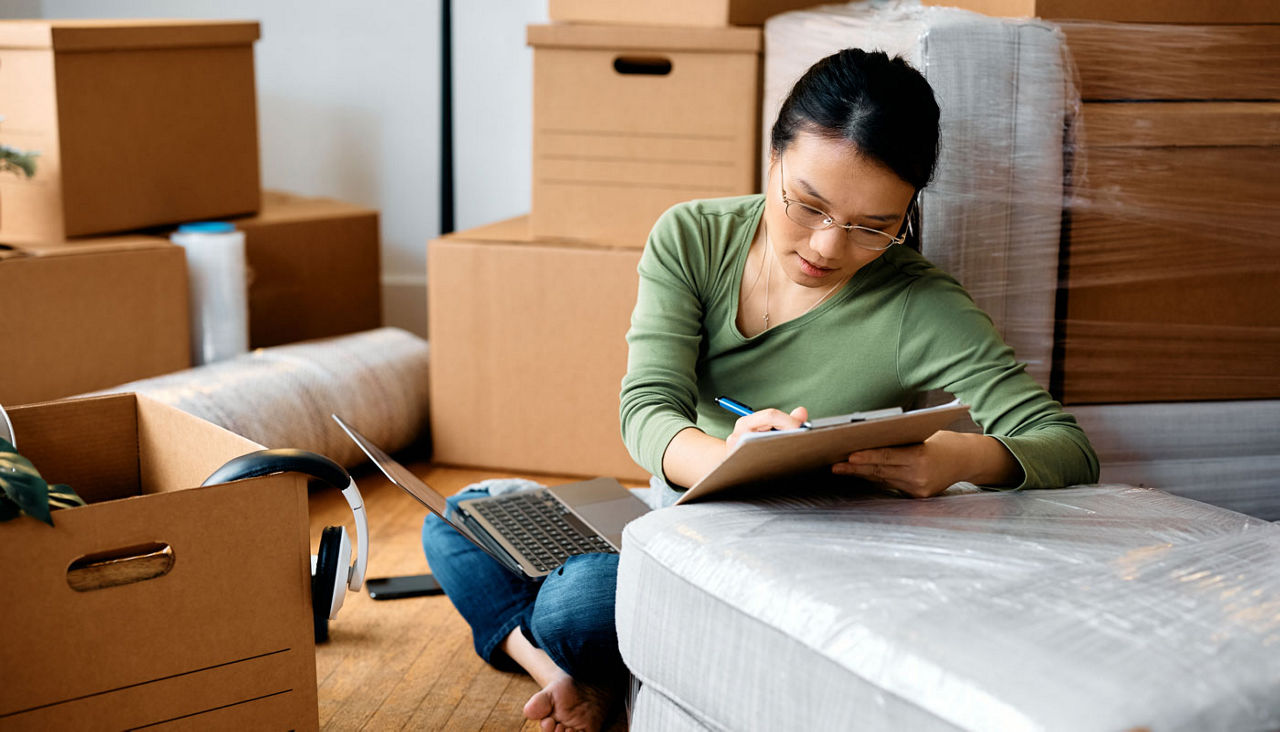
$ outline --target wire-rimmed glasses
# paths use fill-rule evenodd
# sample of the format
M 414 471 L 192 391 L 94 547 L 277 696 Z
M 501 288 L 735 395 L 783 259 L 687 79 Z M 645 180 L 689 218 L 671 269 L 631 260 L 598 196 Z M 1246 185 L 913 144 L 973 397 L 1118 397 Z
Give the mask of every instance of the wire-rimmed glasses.
M 858 225 L 837 223 L 831 215 L 821 210 L 800 202 L 792 200 L 787 196 L 785 189 L 785 170 L 780 157 L 780 190 L 786 216 L 792 221 L 799 225 L 812 230 L 824 230 L 835 227 L 843 229 L 847 237 L 855 246 L 872 251 L 882 251 L 905 241 L 906 235 L 896 237 L 884 231 Z

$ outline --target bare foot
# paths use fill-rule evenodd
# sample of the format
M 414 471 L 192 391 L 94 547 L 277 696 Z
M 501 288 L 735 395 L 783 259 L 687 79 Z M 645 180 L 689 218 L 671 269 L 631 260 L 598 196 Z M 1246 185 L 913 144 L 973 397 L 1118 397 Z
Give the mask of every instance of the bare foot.
M 525 717 L 532 720 L 541 720 L 542 732 L 568 732 L 578 730 L 585 732 L 598 732 L 602 727 L 615 697 L 607 690 L 579 683 L 567 674 L 562 674 L 529 699 L 523 709 Z

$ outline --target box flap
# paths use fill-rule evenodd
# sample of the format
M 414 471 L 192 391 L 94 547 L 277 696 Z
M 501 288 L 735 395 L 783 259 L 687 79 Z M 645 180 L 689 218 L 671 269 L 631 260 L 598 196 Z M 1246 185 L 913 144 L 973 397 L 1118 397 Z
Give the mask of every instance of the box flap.
M 529 215 L 525 215 L 448 234 L 441 238 L 446 239 L 473 242 L 534 242 L 529 225 L 530 219 Z
M 139 471 L 142 493 L 153 493 L 197 487 L 224 463 L 241 455 L 263 449 L 261 445 L 209 422 L 139 394 L 137 398 L 139 458 Z
M 546 248 L 569 249 L 586 249 L 599 251 L 626 250 L 634 251 L 638 247 L 630 246 L 622 246 L 607 242 L 559 237 L 534 237 L 530 224 L 531 220 L 529 214 L 501 221 L 443 235 L 434 241 L 473 244 L 528 244 Z
M 93 255 L 111 252 L 132 251 L 176 246 L 167 239 L 153 236 L 137 235 L 80 239 L 25 245 L 0 245 L 0 260 L 34 257 L 53 257 Z
M 577 24 L 528 25 L 527 32 L 527 44 L 536 47 L 563 47 L 620 50 L 661 50 L 703 52 L 728 52 L 759 53 L 763 49 L 762 29 L 741 27 L 707 28 L 662 26 L 620 26 Z
M 122 19 L 94 20 L 20 20 L 0 21 L 0 48 L 53 49 L 58 52 L 177 47 L 221 46 L 250 44 L 260 37 L 259 23 L 255 21 L 165 19 Z
M 8 412 L 13 422 L 15 442 L 20 454 L 32 462 L 47 482 L 67 484 L 89 504 L 139 494 L 139 471 L 136 400 L 132 393 L 91 398 L 54 401 L 9 408 Z
M 248 229 L 257 226 L 298 221 L 305 221 L 362 216 L 378 216 L 377 210 L 330 198 L 310 197 L 279 191 L 263 191 L 259 212 L 255 215 L 233 220 L 237 228 Z

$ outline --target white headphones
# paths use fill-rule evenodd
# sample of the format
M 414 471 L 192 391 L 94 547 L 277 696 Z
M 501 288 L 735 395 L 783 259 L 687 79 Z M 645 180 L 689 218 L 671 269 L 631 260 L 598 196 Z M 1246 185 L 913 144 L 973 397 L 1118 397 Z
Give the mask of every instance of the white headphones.
M 318 554 L 313 559 L 312 584 L 312 604 L 316 642 L 324 642 L 328 636 L 328 620 L 335 618 L 343 603 L 346 591 L 357 592 L 362 588 L 368 559 L 368 527 L 362 499 L 355 482 L 341 466 L 323 455 L 295 449 L 272 449 L 254 452 L 233 459 L 214 472 L 201 485 L 210 485 L 283 472 L 295 472 L 307 475 L 340 489 L 354 514 L 357 540 L 356 560 L 352 562 L 352 545 L 345 526 L 328 526 L 323 529 Z
M 0 405 L 0 438 L 3 438 L 16 448 L 16 443 L 13 426 L 9 418 L 2 405 Z

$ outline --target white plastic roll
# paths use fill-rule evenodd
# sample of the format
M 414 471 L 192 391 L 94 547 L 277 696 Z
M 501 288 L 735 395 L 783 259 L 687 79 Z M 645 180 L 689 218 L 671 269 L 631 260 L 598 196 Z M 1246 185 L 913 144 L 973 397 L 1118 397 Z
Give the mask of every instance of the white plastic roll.
M 181 225 L 170 240 L 186 249 L 190 289 L 192 353 L 192 363 L 196 366 L 242 355 L 248 351 L 248 336 L 247 277 L 244 233 L 225 222 L 205 222 Z
M 425 340 L 397 328 L 383 328 L 349 335 L 257 350 L 239 357 L 115 387 L 94 394 L 136 392 L 183 410 L 270 448 L 297 448 L 320 453 L 348 467 L 364 461 L 364 455 L 329 416 L 336 413 L 389 453 L 410 445 L 423 432 L 428 422 L 428 345 Z

